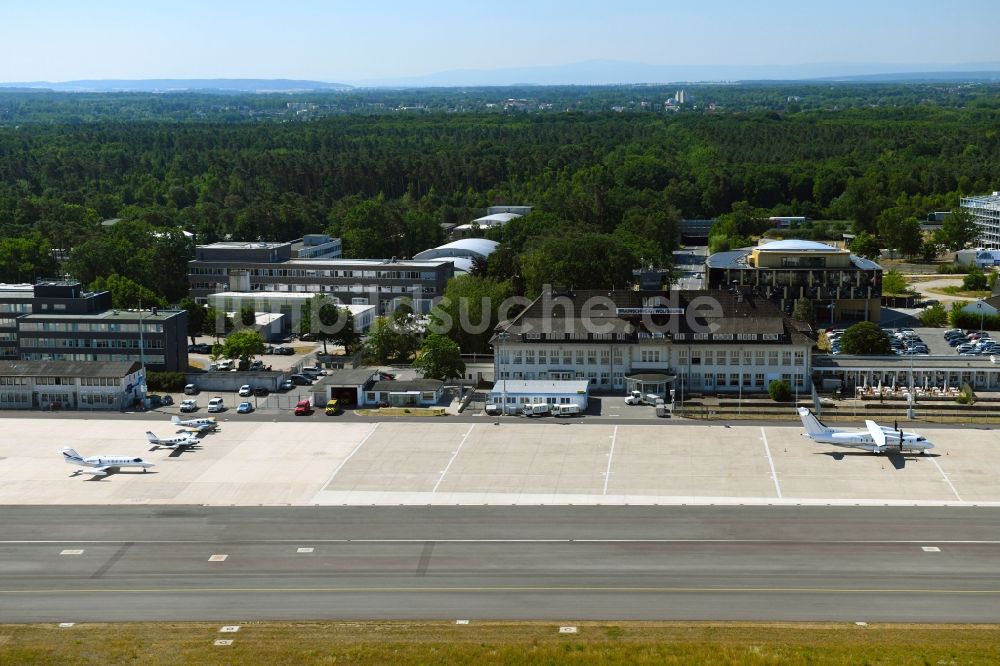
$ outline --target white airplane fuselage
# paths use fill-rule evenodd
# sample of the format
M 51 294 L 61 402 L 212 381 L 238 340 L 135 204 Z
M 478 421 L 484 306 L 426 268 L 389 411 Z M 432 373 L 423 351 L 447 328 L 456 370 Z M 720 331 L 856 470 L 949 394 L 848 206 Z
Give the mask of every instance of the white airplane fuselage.
M 874 452 L 887 451 L 891 452 L 900 450 L 898 432 L 888 428 L 882 428 L 886 435 L 886 445 L 880 448 L 870 434 L 865 433 L 837 430 L 832 429 L 823 433 L 803 433 L 804 436 L 818 443 L 824 443 L 842 447 L 859 449 Z M 911 432 L 904 432 L 902 451 L 922 452 L 933 448 L 933 444 L 927 441 L 923 437 Z
M 107 474 L 109 469 L 136 468 L 141 468 L 144 473 L 155 465 L 137 457 L 104 455 L 84 457 L 71 448 L 64 448 L 62 454 L 66 463 L 82 468 L 89 473 L 102 476 Z
M 915 432 L 905 432 L 877 424 L 873 421 L 866 420 L 867 431 L 851 431 L 834 429 L 823 425 L 807 408 L 799 408 L 798 412 L 806 432 L 801 434 L 815 442 L 868 451 L 873 453 L 914 452 L 925 454 L 927 450 L 934 448 L 933 444 L 924 437 Z

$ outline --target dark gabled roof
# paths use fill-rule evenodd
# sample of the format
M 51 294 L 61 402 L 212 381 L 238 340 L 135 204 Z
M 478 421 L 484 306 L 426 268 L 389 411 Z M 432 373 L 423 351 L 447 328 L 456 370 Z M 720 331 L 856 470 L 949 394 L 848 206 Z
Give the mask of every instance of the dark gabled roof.
M 376 382 L 370 390 L 377 392 L 395 392 L 418 391 L 437 391 L 444 385 L 441 380 L 422 378 L 423 379 L 405 380 L 385 380 Z
M 542 333 L 557 339 L 568 333 L 573 338 L 578 339 L 589 334 L 621 334 L 665 332 L 669 335 L 698 333 L 729 334 L 787 335 L 793 342 L 805 344 L 809 342 L 794 323 L 767 299 L 720 290 L 677 290 L 669 292 L 622 290 L 580 290 L 560 295 L 543 294 L 511 321 L 502 322 L 497 328 L 498 334 Z M 671 314 L 636 315 L 619 313 L 619 309 L 643 308 L 652 304 L 673 309 Z
M 28 377 L 53 376 L 80 378 L 113 377 L 121 378 L 138 371 L 141 367 L 139 363 L 134 361 L 35 361 L 13 360 L 11 361 L 0 361 L 0 375 Z

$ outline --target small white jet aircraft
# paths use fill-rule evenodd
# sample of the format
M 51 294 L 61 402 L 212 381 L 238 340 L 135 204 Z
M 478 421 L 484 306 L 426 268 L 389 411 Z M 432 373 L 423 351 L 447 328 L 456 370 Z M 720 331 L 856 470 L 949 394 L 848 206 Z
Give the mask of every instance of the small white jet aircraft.
M 103 476 L 107 474 L 108 470 L 126 467 L 141 467 L 144 473 L 155 465 L 138 458 L 123 456 L 102 456 L 82 457 L 76 450 L 67 447 L 62 449 L 62 453 L 65 462 L 81 467 L 83 471 L 96 476 Z
M 158 447 L 170 448 L 187 447 L 192 447 L 200 444 L 200 439 L 196 436 L 190 433 L 168 438 L 160 438 L 150 431 L 146 431 L 147 440 L 152 444 Z
M 802 435 L 816 442 L 869 451 L 875 454 L 917 452 L 924 456 L 934 445 L 919 434 L 879 425 L 870 419 L 865 421 L 867 432 L 862 432 L 838 430 L 830 428 L 821 423 L 807 408 L 800 407 L 798 411 L 806 432 Z
M 218 424 L 215 418 L 203 418 L 182 420 L 179 416 L 172 416 L 171 422 L 182 429 L 192 432 L 200 432 L 213 431 L 218 428 Z

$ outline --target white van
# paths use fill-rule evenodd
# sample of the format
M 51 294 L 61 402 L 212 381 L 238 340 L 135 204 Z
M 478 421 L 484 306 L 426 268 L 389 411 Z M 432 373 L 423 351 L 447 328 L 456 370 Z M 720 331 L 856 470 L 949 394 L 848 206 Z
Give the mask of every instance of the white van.
M 210 413 L 214 413 L 221 412 L 225 409 L 224 405 L 224 401 L 222 397 L 213 397 L 208 401 L 207 411 Z
M 561 404 L 557 405 L 553 405 L 553 414 L 557 417 L 564 417 L 577 416 L 581 414 L 581 411 L 579 405 L 573 404 Z
M 230 359 L 225 359 L 217 362 L 217 371 L 229 371 L 233 369 L 234 365 L 234 361 Z

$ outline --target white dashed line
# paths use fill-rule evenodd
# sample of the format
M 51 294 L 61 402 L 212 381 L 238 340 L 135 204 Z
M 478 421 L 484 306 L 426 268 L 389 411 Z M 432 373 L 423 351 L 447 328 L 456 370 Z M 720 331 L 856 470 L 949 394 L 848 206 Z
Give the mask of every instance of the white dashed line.
M 210 562 L 224 562 L 228 558 L 228 554 L 212 554 L 208 560 Z
M 456 450 L 453 453 L 451 458 L 445 468 L 442 472 L 432 491 L 436 493 L 451 466 L 458 455 L 475 426 L 474 423 L 465 434 Z
M 65 549 L 60 552 L 60 555 L 82 555 L 85 551 L 81 549 Z
M 932 546 L 923 546 L 922 549 L 925 552 L 939 552 L 941 551 L 940 547 Z
M 296 552 L 299 554 L 309 554 L 314 552 L 314 548 L 310 547 L 299 547 Z
M 780 500 L 782 498 L 782 494 L 779 482 L 776 473 L 772 457 L 770 453 L 767 439 L 764 428 L 761 426 L 761 434 L 771 472 L 772 479 L 773 479 L 777 496 Z

